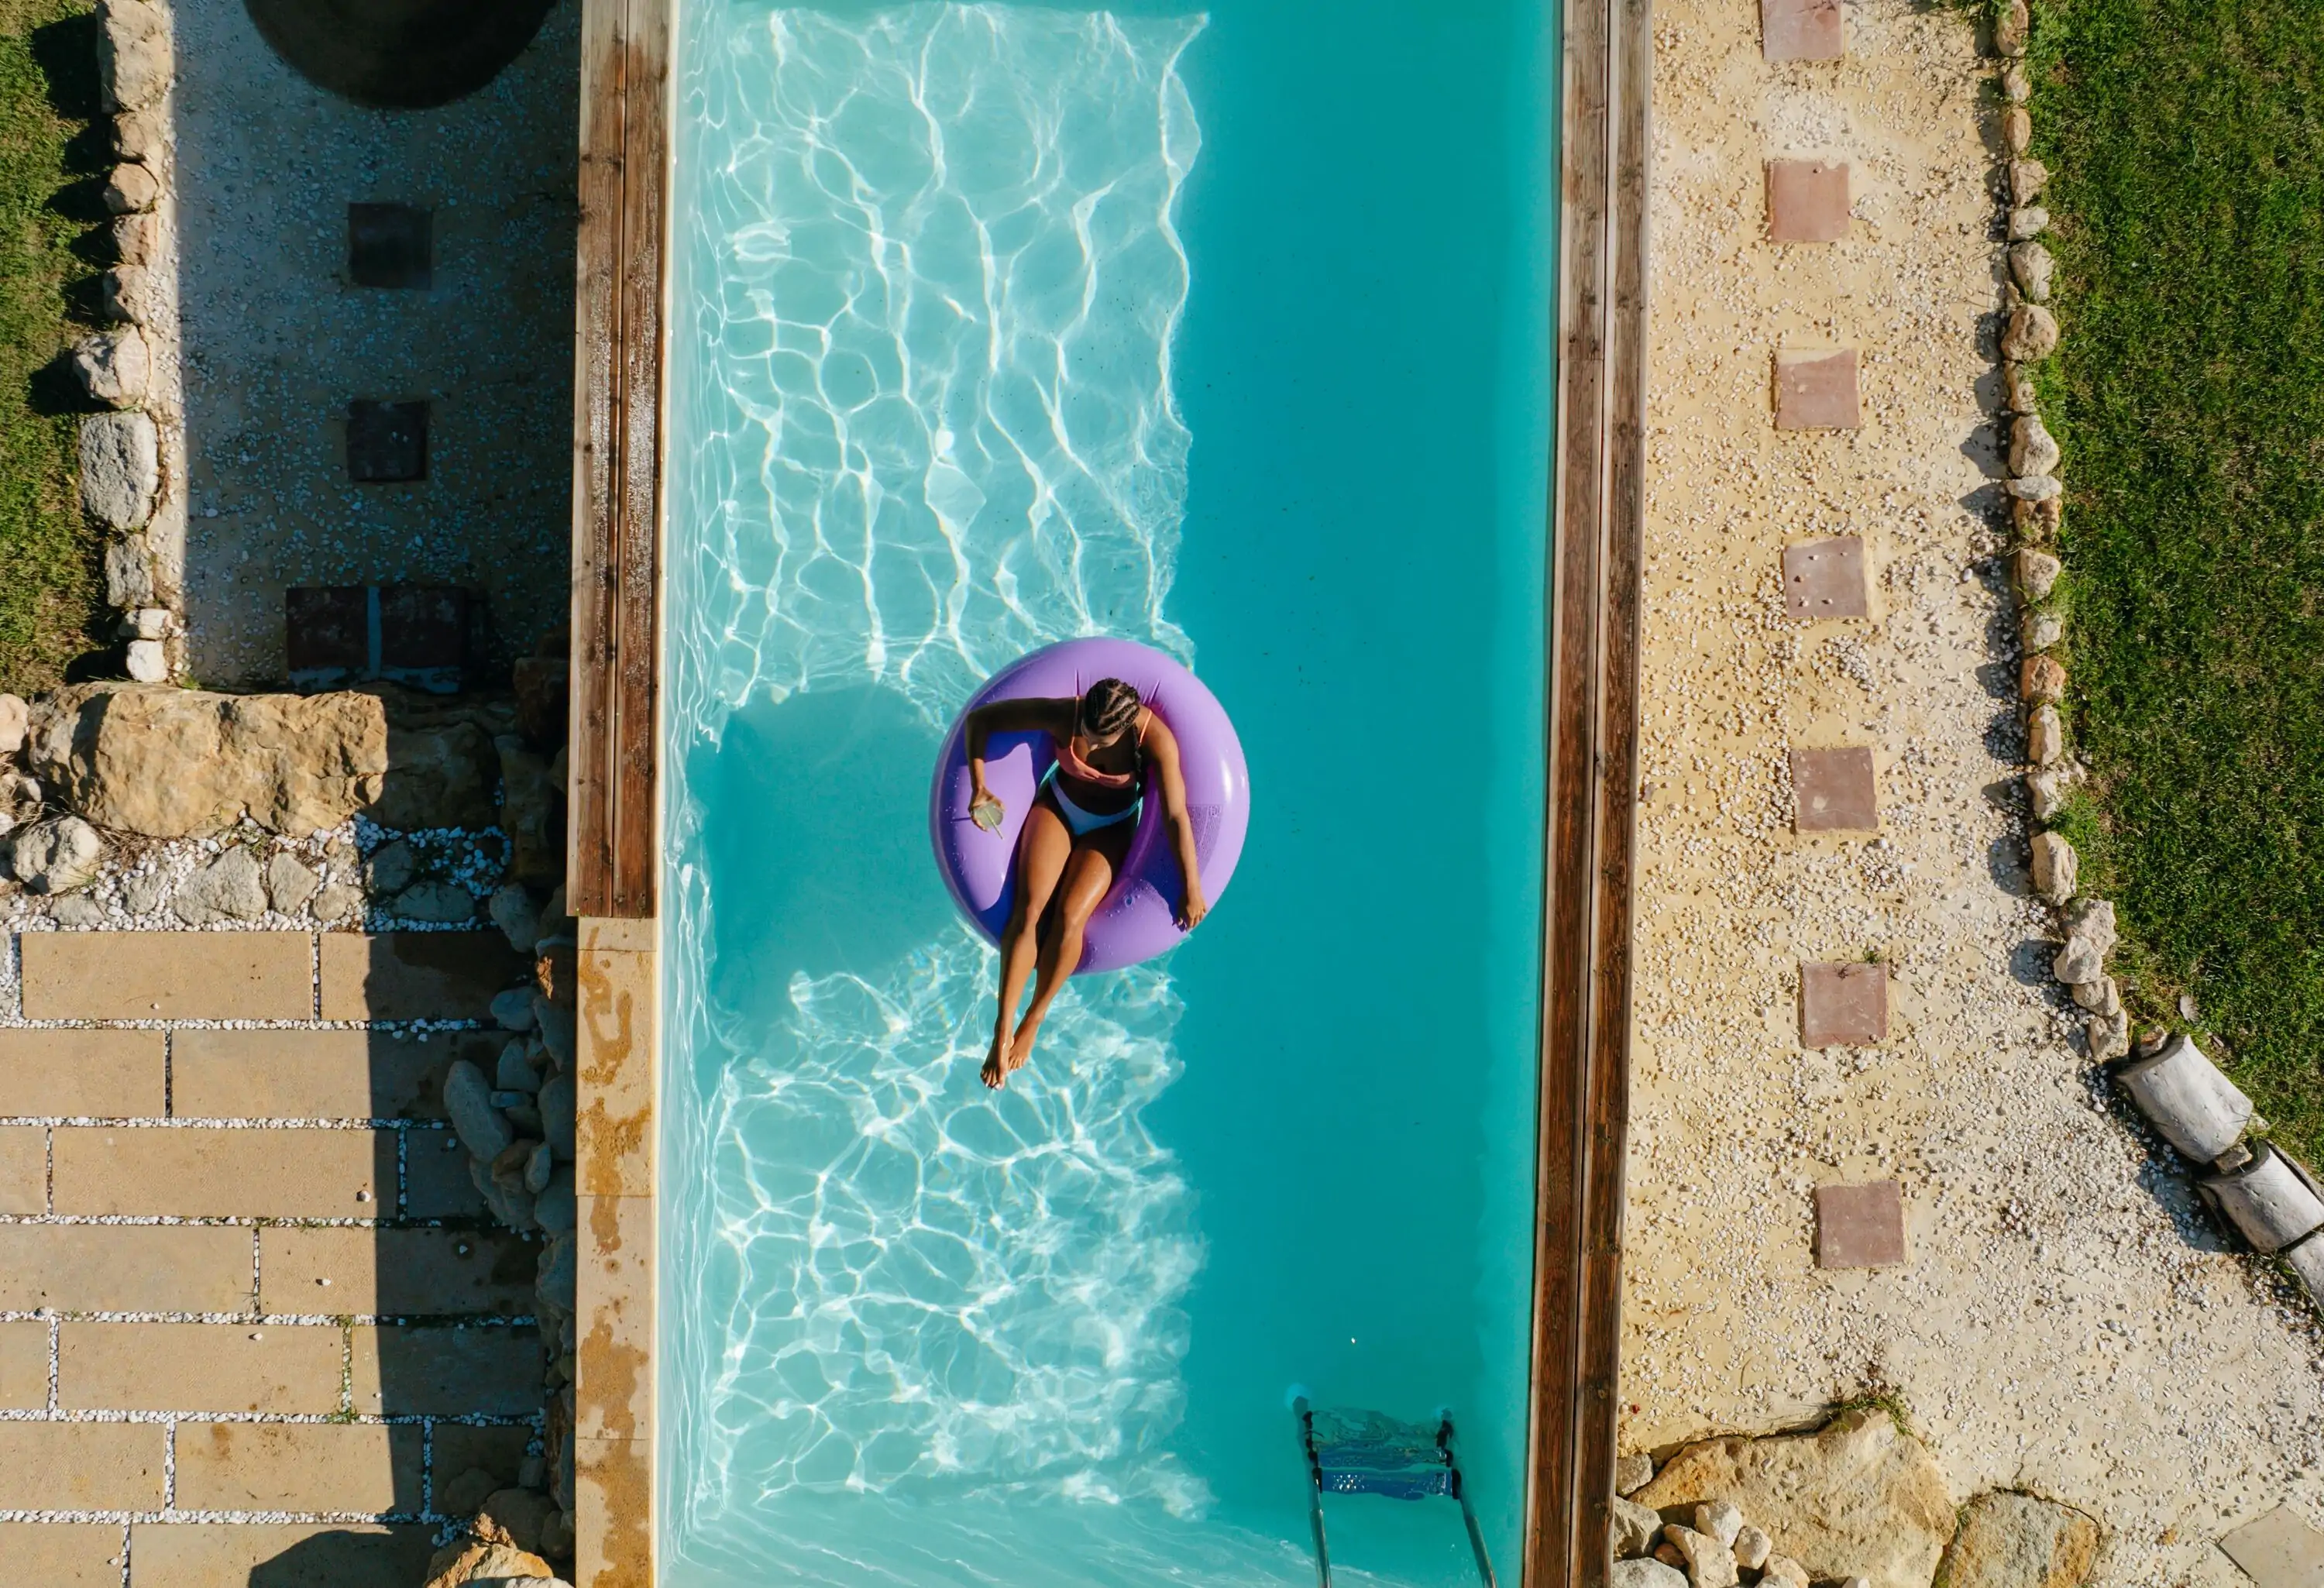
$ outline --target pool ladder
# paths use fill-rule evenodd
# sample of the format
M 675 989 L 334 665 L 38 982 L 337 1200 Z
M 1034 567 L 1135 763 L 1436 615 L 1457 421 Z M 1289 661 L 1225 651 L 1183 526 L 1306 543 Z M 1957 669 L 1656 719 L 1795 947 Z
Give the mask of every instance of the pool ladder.
M 1323 1494 L 1372 1494 L 1406 1500 L 1448 1495 L 1459 1503 L 1483 1588 L 1497 1588 L 1497 1579 L 1452 1448 L 1453 1425 L 1449 1411 L 1440 1413 L 1435 1427 L 1400 1422 L 1372 1411 L 1315 1411 L 1304 1395 L 1293 1399 L 1310 1484 L 1310 1518 L 1322 1588 L 1332 1588 L 1332 1573 L 1322 1501 Z

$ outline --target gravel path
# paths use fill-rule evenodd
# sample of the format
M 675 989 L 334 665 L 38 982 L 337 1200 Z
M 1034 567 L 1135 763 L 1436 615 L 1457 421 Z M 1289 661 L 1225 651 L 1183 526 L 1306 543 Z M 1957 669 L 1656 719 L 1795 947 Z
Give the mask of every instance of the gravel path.
M 2099 1583 L 2242 1583 L 2213 1542 L 2230 1527 L 2286 1500 L 2324 1517 L 2324 1334 L 2310 1306 L 2264 1263 L 2225 1249 L 2165 1150 L 2145 1138 L 2083 1057 L 2061 992 L 2047 980 L 2052 915 L 2028 896 L 2011 607 L 2000 577 L 1992 340 L 1998 309 L 1994 97 L 1969 23 L 1950 12 L 1881 0 L 1849 5 L 1849 58 L 1840 64 L 1766 66 L 1749 0 L 1666 0 L 1657 7 L 1643 790 L 1623 1448 L 1794 1424 L 1873 1387 L 1899 1394 L 1946 1465 L 1958 1499 L 1987 1487 L 2028 1488 L 2088 1510 L 2107 1528 Z M 1895 1176 L 1905 1186 L 1909 1260 L 1899 1269 L 1826 1274 L 1812 1268 L 1812 1186 Z M 1890 1041 L 1875 1049 L 1800 1050 L 1794 1002 L 1798 963 L 1878 956 L 1893 973 Z M 1879 837 L 1794 837 L 1786 754 L 1794 744 L 1870 743 L 1880 772 Z M 1812 344 L 1860 348 L 1865 425 L 1856 433 L 1776 434 L 1767 418 L 1771 350 Z M 1762 241 L 1761 161 L 1775 154 L 1850 160 L 1857 221 L 1847 243 L 1777 248 Z M 1873 616 L 1805 625 L 1782 616 L 1777 562 L 1784 542 L 1841 531 L 1865 537 Z

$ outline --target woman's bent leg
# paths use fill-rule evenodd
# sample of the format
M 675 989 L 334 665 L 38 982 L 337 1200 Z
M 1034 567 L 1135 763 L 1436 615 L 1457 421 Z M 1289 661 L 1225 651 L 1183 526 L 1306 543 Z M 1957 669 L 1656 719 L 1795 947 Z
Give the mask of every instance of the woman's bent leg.
M 1089 834 L 1076 844 L 1065 866 L 1060 886 L 1060 919 L 1056 928 L 1040 946 L 1033 1000 L 1009 1048 L 1007 1068 L 1018 1068 L 1028 1061 L 1040 1025 L 1057 992 L 1082 956 L 1086 925 L 1110 891 L 1128 847 L 1136 823 L 1123 822 Z
M 1014 904 L 1001 942 L 1001 980 L 993 1039 L 982 1069 L 982 1078 L 990 1088 L 1003 1085 L 1007 1067 L 1006 1056 L 1019 1003 L 1037 962 L 1037 930 L 1072 853 L 1073 840 L 1065 823 L 1046 797 L 1037 798 L 1021 830 L 1017 859 Z

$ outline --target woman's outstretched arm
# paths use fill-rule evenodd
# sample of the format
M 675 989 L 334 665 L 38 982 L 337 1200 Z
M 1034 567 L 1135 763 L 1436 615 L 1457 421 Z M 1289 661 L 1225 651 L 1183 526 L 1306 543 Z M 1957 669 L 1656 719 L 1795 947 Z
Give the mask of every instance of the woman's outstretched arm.
M 1185 882 L 1184 900 L 1178 924 L 1190 932 L 1208 912 L 1201 882 L 1194 834 L 1188 812 L 1178 744 L 1168 726 L 1157 716 L 1151 719 L 1143 745 L 1153 760 L 1157 772 L 1173 847 Z
M 989 827 L 998 828 L 1001 803 L 987 789 L 985 757 L 990 736 L 996 733 L 1047 731 L 1054 735 L 1070 735 L 1077 706 L 1075 699 L 1034 698 L 999 700 L 978 706 L 969 713 L 964 726 L 964 746 L 972 786 L 971 814 L 990 804 L 996 814 Z

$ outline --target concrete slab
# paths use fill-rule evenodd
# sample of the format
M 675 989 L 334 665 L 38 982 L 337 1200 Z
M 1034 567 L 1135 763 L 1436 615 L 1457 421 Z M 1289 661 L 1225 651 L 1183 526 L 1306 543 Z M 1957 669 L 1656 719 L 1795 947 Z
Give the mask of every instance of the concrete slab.
M 0 1559 L 5 1559 L 17 1580 L 46 1588 L 121 1588 L 125 1528 L 115 1523 L 0 1523 Z
M 1858 357 L 1855 349 L 1832 352 L 1784 351 L 1776 354 L 1775 370 L 1775 425 L 1780 430 L 1858 429 L 1861 423 L 1858 385 Z
M 21 1311 L 243 1313 L 253 1306 L 253 1231 L 231 1226 L 78 1223 L 64 1224 L 0 1223 L 0 1309 Z
M 246 1584 L 263 1584 L 267 1588 L 406 1588 L 421 1580 L 434 1547 L 432 1528 L 427 1526 L 189 1524 L 136 1524 L 131 1531 L 135 1588 L 243 1588 Z
M 1849 170 L 1848 163 L 1809 160 L 1775 160 L 1766 162 L 1766 189 L 1769 241 L 1783 243 L 1828 243 L 1846 239 L 1850 223 Z
M 58 1399 L 69 1410 L 191 1410 L 211 1413 L 265 1413 L 327 1416 L 342 1412 L 345 1332 L 337 1325 L 68 1322 L 60 1328 Z
M 417 1425 L 201 1423 L 180 1423 L 175 1440 L 175 1505 L 179 1510 L 416 1514 L 421 1510 L 423 1430 Z
M 368 937 L 344 933 L 325 934 L 321 942 L 320 981 L 323 1018 L 331 1020 L 473 1020 L 488 1019 L 492 997 L 522 978 L 526 965 L 499 932 L 459 931 L 433 933 L 408 932 Z
M 1786 546 L 1783 553 L 1783 577 L 1787 615 L 1799 620 L 1861 617 L 1869 615 L 1863 543 L 1857 536 L 1843 536 Z
M 1901 1185 L 1892 1179 L 1864 1184 L 1821 1186 L 1815 1189 L 1817 1267 L 1827 1269 L 1885 1267 L 1903 1262 L 1905 1256 Z
M 0 1116 L 43 1117 L 161 1118 L 166 1108 L 165 1037 L 161 1030 L 0 1029 Z
M 167 1428 L 160 1423 L 9 1421 L 0 1421 L 0 1510 L 154 1510 L 162 1503 Z
M 20 937 L 23 1011 L 28 1020 L 306 1020 L 314 1017 L 313 938 L 304 932 L 58 932 L 26 934 Z
M 1800 1041 L 1803 1048 L 1871 1045 L 1887 1039 L 1887 973 L 1885 965 L 1868 962 L 1804 964 L 1801 966 L 1800 1011 Z
M 1845 31 L 1840 0 L 1761 0 L 1763 56 L 1767 62 L 1838 60 L 1845 56 Z
M 172 1114 L 182 1119 L 375 1120 L 444 1118 L 440 1092 L 444 1075 L 456 1057 L 467 1057 L 489 1071 L 505 1039 L 504 1033 L 436 1037 L 425 1042 L 377 1031 L 281 1029 L 190 1029 L 173 1034 Z
M 2219 1548 L 2262 1588 L 2324 1588 L 2324 1533 L 2287 1505 L 2264 1514 L 2228 1533 L 2219 1540 Z
M 1877 780 L 1872 753 L 1868 746 L 1794 749 L 1789 757 L 1796 803 L 1795 827 L 1801 833 L 1829 831 L 1872 831 L 1878 826 Z
M 47 1406 L 49 1388 L 49 1324 L 45 1319 L 0 1321 L 0 1408 L 14 1410 L 40 1410 Z

